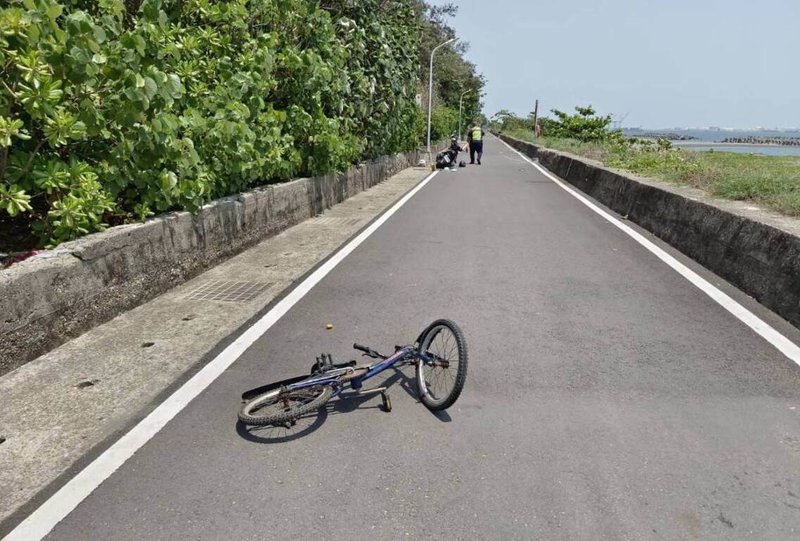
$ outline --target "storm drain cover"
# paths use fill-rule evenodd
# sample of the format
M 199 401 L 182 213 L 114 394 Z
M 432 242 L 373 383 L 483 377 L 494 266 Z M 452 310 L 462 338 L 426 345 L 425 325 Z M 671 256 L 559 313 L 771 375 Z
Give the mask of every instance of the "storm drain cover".
M 187 294 L 186 298 L 191 300 L 233 302 L 247 302 L 252 300 L 267 289 L 272 283 L 240 281 L 214 280 L 204 283 Z
M 340 226 L 353 226 L 357 225 L 362 222 L 362 218 L 354 218 L 332 217 L 318 217 L 314 219 L 315 223 L 323 225 Z

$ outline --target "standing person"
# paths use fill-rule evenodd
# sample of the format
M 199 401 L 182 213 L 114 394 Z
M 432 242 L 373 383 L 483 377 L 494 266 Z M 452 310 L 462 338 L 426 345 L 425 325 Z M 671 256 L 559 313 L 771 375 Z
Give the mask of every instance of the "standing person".
M 478 122 L 473 122 L 468 131 L 468 142 L 470 154 L 470 164 L 475 164 L 475 155 L 477 152 L 477 164 L 481 166 L 481 161 L 483 150 L 483 139 L 484 131 Z

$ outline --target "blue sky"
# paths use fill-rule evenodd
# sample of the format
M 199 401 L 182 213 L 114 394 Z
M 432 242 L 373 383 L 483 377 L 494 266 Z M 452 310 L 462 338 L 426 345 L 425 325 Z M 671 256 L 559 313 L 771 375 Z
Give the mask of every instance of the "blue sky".
M 615 115 L 627 127 L 800 127 L 800 0 L 516 0 L 468 1 L 458 3 L 459 13 L 450 23 L 461 38 L 471 43 L 467 56 L 488 79 L 484 111 L 489 116 L 502 108 L 527 115 L 538 97 L 541 111 L 556 108 L 569 111 L 576 105 L 592 104 L 601 113 Z

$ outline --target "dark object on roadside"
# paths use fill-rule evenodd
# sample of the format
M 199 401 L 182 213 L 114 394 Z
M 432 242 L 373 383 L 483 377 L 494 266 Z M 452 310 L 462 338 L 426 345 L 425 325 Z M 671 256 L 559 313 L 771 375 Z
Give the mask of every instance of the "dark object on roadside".
M 462 161 L 459 162 L 459 167 L 466 167 L 466 162 L 462 160 Z
M 443 169 L 455 167 L 457 160 L 458 154 L 461 149 L 455 134 L 451 135 L 451 142 L 450 147 L 446 150 L 439 152 L 436 157 L 436 165 L 437 169 Z

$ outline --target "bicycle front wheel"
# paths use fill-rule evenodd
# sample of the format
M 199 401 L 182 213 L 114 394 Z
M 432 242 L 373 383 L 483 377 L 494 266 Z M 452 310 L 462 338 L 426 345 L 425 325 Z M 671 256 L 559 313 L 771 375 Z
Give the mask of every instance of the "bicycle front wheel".
M 453 404 L 462 392 L 465 383 L 467 371 L 467 347 L 462 331 L 455 323 L 449 320 L 437 320 L 430 325 L 423 334 L 419 342 L 419 351 L 432 359 L 430 363 L 426 363 L 420 360 L 417 365 L 417 382 L 421 400 L 426 407 L 432 411 L 444 410 Z
M 289 390 L 283 388 L 275 389 L 254 398 L 243 405 L 238 414 L 238 418 L 242 423 L 253 426 L 281 425 L 289 423 L 302 416 L 323 407 L 330 399 L 333 393 L 332 387 L 327 385 Z

